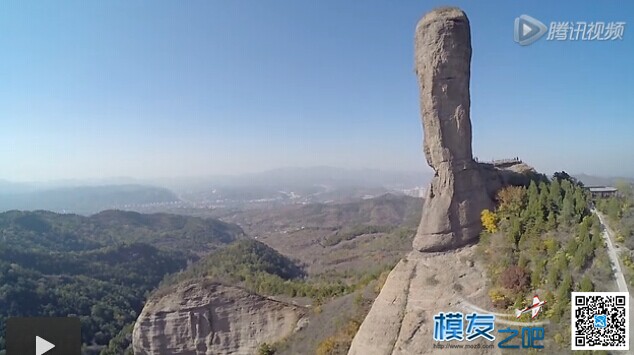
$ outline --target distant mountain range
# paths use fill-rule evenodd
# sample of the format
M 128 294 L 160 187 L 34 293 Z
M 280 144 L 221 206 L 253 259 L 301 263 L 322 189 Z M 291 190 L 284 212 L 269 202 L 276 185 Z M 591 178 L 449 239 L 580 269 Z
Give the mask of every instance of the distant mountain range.
M 29 184 L 21 184 L 2 182 L 0 186 L 0 211 L 15 210 L 46 210 L 67 213 L 90 214 L 109 209 L 130 209 L 144 205 L 177 202 L 178 198 L 175 194 L 166 188 L 138 185 L 113 185 L 39 188 Z
M 584 174 L 577 174 L 573 176 L 587 186 L 613 186 L 619 181 L 624 181 L 634 183 L 634 178 L 622 177 L 602 177 Z
M 123 177 L 108 179 L 54 181 L 49 183 L 18 183 L 0 180 L 0 211 L 15 210 L 47 210 L 64 213 L 91 214 L 108 209 L 147 211 L 178 211 L 188 207 L 203 208 L 237 208 L 279 205 L 333 202 L 347 202 L 389 193 L 403 193 L 415 196 L 427 185 L 432 173 L 421 171 L 384 171 L 373 169 L 349 169 L 330 167 L 311 167 L 303 168 L 291 167 L 250 174 L 149 180 L 138 180 Z M 574 175 L 586 185 L 613 185 L 620 180 L 634 182 L 633 178 L 601 177 L 584 174 Z
M 275 205 L 335 202 L 343 202 L 378 196 L 387 193 L 407 193 L 415 195 L 419 189 L 428 184 L 431 174 L 421 171 L 385 171 L 373 169 L 349 169 L 330 167 L 310 167 L 304 168 L 292 167 L 272 170 L 263 172 L 230 176 L 214 176 L 199 178 L 156 181 L 153 183 L 175 190 L 181 199 L 196 207 L 219 207 L 242 208 L 246 206 L 257 207 Z
M 212 185 L 226 187 L 252 186 L 263 187 L 281 187 L 286 189 L 301 186 L 327 185 L 337 187 L 361 187 L 394 186 L 410 187 L 419 186 L 428 182 L 432 173 L 420 171 L 389 171 L 374 169 L 349 169 L 325 166 L 316 167 L 288 167 L 275 169 L 262 172 L 233 175 L 219 175 L 203 177 L 164 179 L 151 180 L 154 184 L 167 187 L 175 190 L 206 187 Z

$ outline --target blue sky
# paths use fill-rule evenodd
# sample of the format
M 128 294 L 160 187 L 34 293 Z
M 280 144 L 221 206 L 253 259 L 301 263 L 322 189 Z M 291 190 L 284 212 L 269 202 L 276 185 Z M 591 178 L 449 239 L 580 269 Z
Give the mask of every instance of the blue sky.
M 632 112 L 634 73 L 634 4 L 612 1 L 478 1 L 452 2 L 428 1 L 251 1 L 3 1 L 0 11 L 0 178 L 17 181 L 122 176 L 142 178 L 251 172 L 284 166 L 330 166 L 408 170 L 428 170 L 422 154 L 422 136 L 416 79 L 413 72 L 413 37 L 415 24 L 424 13 L 442 4 L 457 5 L 465 10 L 471 21 L 473 54 L 471 90 L 474 154 L 484 159 L 519 156 L 546 174 L 558 170 L 607 176 L 634 176 L 634 119 Z M 541 40 L 524 48 L 513 42 L 513 19 L 526 13 L 547 24 L 551 21 L 626 21 L 624 40 L 607 42 L 557 42 Z

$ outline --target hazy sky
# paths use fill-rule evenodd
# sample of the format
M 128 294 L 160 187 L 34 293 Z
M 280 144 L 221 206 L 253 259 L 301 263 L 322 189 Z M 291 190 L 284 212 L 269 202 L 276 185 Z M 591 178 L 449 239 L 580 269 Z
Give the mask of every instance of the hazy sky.
M 295 1 L 3 1 L 0 6 L 0 179 L 21 180 L 126 176 L 139 178 L 249 172 L 284 166 L 324 165 L 407 170 L 427 169 L 423 156 L 417 85 L 413 70 L 413 37 L 416 21 L 427 11 L 441 4 L 458 4 L 468 13 L 472 28 L 473 54 L 471 87 L 474 154 L 484 159 L 519 156 L 546 174 L 558 170 L 596 174 L 634 176 L 634 118 L 632 114 L 634 91 L 634 2 L 608 1 L 466 1 L 462 2 L 416 1 Z M 526 48 L 513 43 L 513 20 L 524 13 L 544 21 L 627 21 L 623 40 L 608 42 L 558 42 L 541 40 Z

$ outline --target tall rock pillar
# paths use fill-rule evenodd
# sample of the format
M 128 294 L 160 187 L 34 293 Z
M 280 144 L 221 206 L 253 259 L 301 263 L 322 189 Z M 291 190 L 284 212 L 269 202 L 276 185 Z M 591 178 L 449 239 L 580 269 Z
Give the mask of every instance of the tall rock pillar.
M 440 8 L 426 14 L 419 22 L 416 29 L 415 48 L 416 73 L 419 81 L 425 157 L 435 173 L 426 197 L 421 222 L 413 244 L 414 249 L 394 267 L 352 342 L 348 355 L 465 354 L 465 349 L 438 349 L 433 341 L 434 323 L 433 317 L 438 311 L 451 312 L 465 312 L 467 303 L 481 306 L 486 309 L 490 302 L 486 286 L 486 269 L 475 258 L 475 245 L 465 246 L 477 238 L 481 230 L 480 215 L 482 210 L 493 206 L 488 193 L 495 193 L 493 187 L 487 192 L 484 179 L 490 179 L 484 169 L 472 159 L 469 85 L 471 50 L 469 21 L 463 12 L 456 8 Z M 470 349 L 469 354 L 500 354 L 500 349 Z M 497 178 L 497 172 L 491 165 L 489 175 Z
M 424 153 L 427 161 L 435 173 L 425 198 L 422 218 L 413 245 L 414 249 L 427 252 L 443 251 L 462 246 L 476 239 L 481 231 L 480 212 L 493 206 L 477 164 L 472 157 L 472 135 L 470 117 L 470 93 L 469 88 L 471 52 L 471 40 L 469 20 L 464 12 L 457 8 L 439 8 L 425 15 L 417 24 L 415 38 L 415 66 L 419 85 L 422 121 L 424 133 Z

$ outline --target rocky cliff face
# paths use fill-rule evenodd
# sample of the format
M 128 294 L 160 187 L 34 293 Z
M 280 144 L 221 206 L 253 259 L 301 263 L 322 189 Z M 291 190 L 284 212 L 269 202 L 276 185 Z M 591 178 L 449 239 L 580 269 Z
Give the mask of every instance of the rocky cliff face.
M 300 328 L 305 320 L 305 308 L 280 302 L 248 292 L 238 287 L 227 286 L 207 280 L 182 284 L 153 297 L 148 301 L 134 326 L 133 335 L 133 349 L 136 355 L 181 354 L 235 354 L 254 355 L 262 342 L 270 344 L 281 340 Z
M 481 231 L 480 214 L 483 209 L 493 207 L 478 165 L 472 157 L 469 86 L 471 51 L 469 20 L 463 12 L 456 8 L 442 8 L 429 13 L 420 20 L 416 28 L 415 45 L 415 65 L 419 83 L 421 110 L 424 133 L 424 151 L 428 164 L 436 171 L 426 195 L 421 222 L 414 243 L 414 249 L 429 252 L 446 250 L 464 245 L 476 239 Z
M 480 214 L 483 209 L 493 207 L 493 198 L 499 189 L 507 185 L 527 185 L 537 174 L 532 168 L 518 161 L 501 167 L 475 162 L 472 158 L 469 86 L 471 49 L 469 22 L 464 12 L 456 8 L 441 8 L 426 14 L 417 25 L 415 48 L 416 72 L 419 80 L 424 136 L 424 151 L 428 164 L 434 169 L 435 174 L 424 202 L 422 219 L 413 244 L 414 250 L 393 269 L 352 343 L 348 355 L 445 354 L 465 354 L 465 349 L 439 348 L 445 343 L 433 341 L 434 315 L 440 312 L 483 312 L 493 308 L 487 295 L 485 270 L 475 259 L 475 246 L 469 244 L 476 241 L 481 231 Z M 468 348 L 468 354 L 497 354 L 500 350 L 489 341 L 474 341 L 469 344 L 481 348 Z
M 433 342 L 434 315 L 440 312 L 456 312 L 471 313 L 476 310 L 471 304 L 487 309 L 491 309 L 485 285 L 486 276 L 484 268 L 473 262 L 475 245 L 443 253 L 424 253 L 413 251 L 396 265 L 388 277 L 380 293 L 353 340 L 348 355 L 357 355 L 458 354 L 499 354 L 499 348 L 484 348 L 491 345 L 489 341 L 475 340 L 469 344 L 475 345 L 480 344 L 481 349 L 445 349 L 436 348 L 433 344 L 446 345 L 442 342 Z

